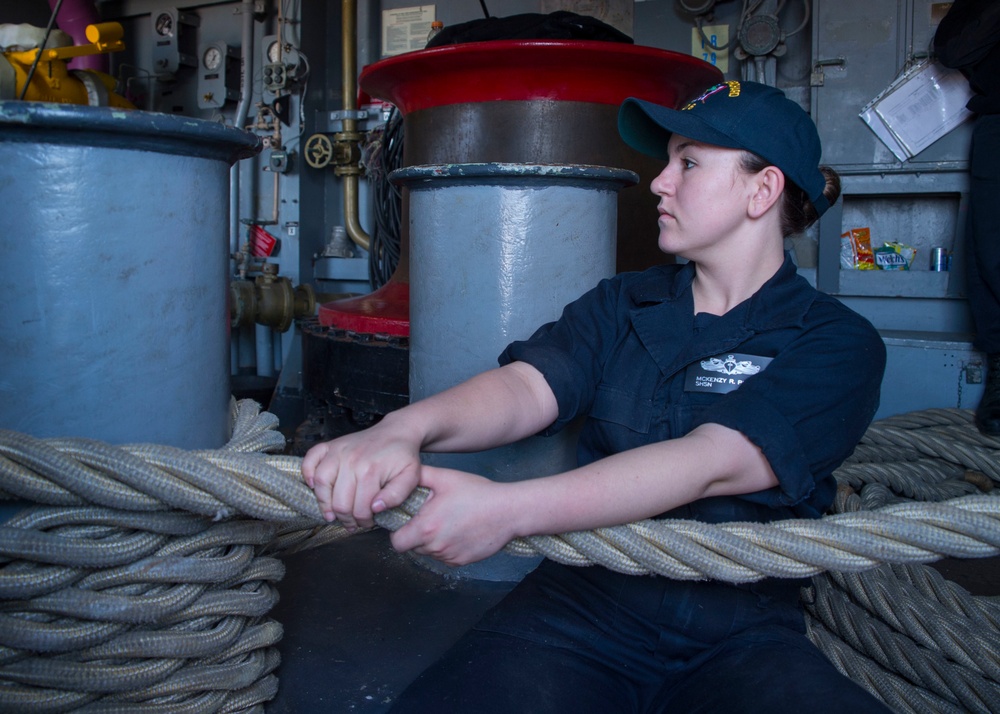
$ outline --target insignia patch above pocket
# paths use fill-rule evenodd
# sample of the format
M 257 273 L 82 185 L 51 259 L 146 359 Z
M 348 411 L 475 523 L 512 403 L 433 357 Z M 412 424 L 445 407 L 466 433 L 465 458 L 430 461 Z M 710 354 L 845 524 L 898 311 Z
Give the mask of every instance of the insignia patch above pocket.
M 727 353 L 696 362 L 687 367 L 685 378 L 685 391 L 694 391 L 724 394 L 735 390 L 749 377 L 765 369 L 773 358 L 739 353 Z

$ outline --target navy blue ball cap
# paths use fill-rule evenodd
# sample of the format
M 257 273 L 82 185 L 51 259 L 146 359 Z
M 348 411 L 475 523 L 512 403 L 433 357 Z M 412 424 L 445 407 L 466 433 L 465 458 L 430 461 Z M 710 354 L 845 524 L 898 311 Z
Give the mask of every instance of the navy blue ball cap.
M 620 109 L 618 119 L 619 133 L 627 144 L 642 153 L 664 160 L 668 159 L 668 140 L 673 133 L 707 144 L 749 151 L 780 169 L 787 178 L 806 192 L 820 216 L 830 207 L 823 193 L 827 181 L 819 168 L 821 145 L 816 127 L 809 114 L 777 88 L 753 82 L 730 81 L 712 87 L 678 110 L 635 98 L 626 99 Z

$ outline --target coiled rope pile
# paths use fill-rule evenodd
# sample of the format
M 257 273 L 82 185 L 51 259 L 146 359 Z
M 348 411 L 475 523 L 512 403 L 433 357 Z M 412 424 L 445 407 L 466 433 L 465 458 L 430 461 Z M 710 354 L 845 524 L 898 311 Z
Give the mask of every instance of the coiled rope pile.
M 113 446 L 83 439 L 40 439 L 0 430 L 0 495 L 33 503 L 0 526 L 0 712 L 260 712 L 276 691 L 280 625 L 268 618 L 284 568 L 277 555 L 316 546 L 347 535 L 343 528 L 323 522 L 311 492 L 301 481 L 298 458 L 265 453 L 285 447 L 275 418 L 250 401 L 233 406 L 233 439 L 220 451 L 189 451 L 154 445 Z M 713 525 L 684 521 L 649 521 L 595 531 L 517 540 L 507 550 L 580 565 L 597 563 L 627 573 L 659 573 L 671 578 L 752 581 L 768 576 L 815 577 L 803 592 L 811 638 L 844 673 L 868 688 L 897 712 L 1000 712 L 1000 601 L 973 596 L 921 564 L 945 557 L 975 558 L 1000 554 L 1000 500 L 989 493 L 1000 478 L 1000 440 L 980 436 L 965 410 L 928 410 L 875 423 L 837 477 L 844 487 L 835 513 L 822 519 Z M 380 515 L 379 525 L 394 530 L 414 514 L 428 494 L 417 490 L 402 507 Z

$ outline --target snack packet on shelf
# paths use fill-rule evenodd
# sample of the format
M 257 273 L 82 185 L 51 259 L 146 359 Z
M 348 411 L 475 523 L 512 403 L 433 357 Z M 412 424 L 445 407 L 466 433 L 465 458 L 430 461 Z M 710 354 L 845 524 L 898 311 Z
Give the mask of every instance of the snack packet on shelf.
M 917 250 L 911 246 L 895 242 L 888 242 L 874 251 L 876 264 L 879 269 L 884 270 L 909 270 Z
M 870 231 L 868 227 L 851 229 L 841 235 L 841 269 L 872 270 L 876 269 L 875 257 L 871 247 L 870 238 Z

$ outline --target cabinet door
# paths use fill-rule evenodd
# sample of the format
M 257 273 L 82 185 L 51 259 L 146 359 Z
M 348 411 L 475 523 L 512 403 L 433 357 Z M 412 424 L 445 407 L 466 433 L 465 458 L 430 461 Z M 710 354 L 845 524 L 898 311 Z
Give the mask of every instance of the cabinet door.
M 872 164 L 897 163 L 893 155 L 858 116 L 862 108 L 893 80 L 900 65 L 899 59 L 905 52 L 904 24 L 899 21 L 905 14 L 907 4 L 905 0 L 871 2 L 863 0 L 815 0 L 813 13 L 813 57 L 815 72 L 823 73 L 820 87 L 813 79 L 813 111 L 824 149 L 823 161 L 840 170 L 873 168 Z
M 881 92 L 911 63 L 929 56 L 934 31 L 947 3 L 936 3 L 929 0 L 901 0 L 872 2 L 868 0 L 813 0 L 813 48 L 814 76 L 812 91 L 813 112 L 824 147 L 823 161 L 845 172 L 859 172 L 951 170 L 965 167 L 971 126 L 963 124 L 909 161 L 901 164 L 859 116 L 860 111 Z

